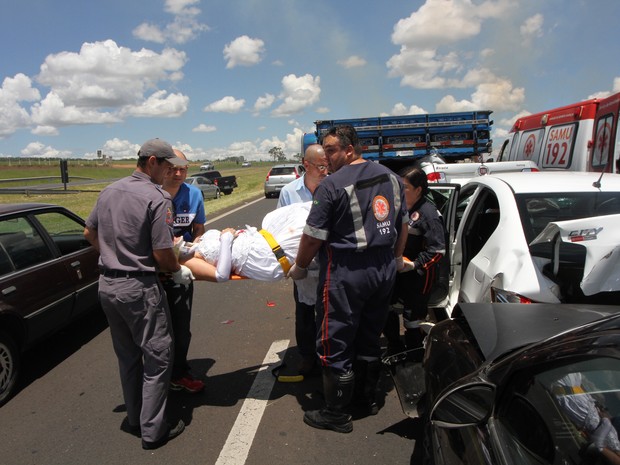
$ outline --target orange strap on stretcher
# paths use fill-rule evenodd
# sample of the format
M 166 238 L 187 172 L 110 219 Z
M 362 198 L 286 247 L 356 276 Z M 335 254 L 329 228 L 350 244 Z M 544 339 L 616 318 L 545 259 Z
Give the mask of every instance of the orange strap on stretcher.
M 272 235 L 267 230 L 261 229 L 259 232 L 266 240 L 271 248 L 276 258 L 282 267 L 285 274 L 287 274 L 291 267 L 291 265 L 285 254 L 283 250 Z

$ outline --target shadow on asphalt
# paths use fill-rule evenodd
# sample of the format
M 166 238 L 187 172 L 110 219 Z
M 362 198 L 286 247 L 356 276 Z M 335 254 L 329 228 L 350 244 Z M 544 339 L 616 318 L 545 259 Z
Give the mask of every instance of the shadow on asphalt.
M 98 308 L 77 319 L 53 335 L 45 339 L 22 354 L 21 363 L 21 373 L 14 396 L 33 382 L 44 376 L 94 338 L 108 327 L 107 320 L 102 310 Z

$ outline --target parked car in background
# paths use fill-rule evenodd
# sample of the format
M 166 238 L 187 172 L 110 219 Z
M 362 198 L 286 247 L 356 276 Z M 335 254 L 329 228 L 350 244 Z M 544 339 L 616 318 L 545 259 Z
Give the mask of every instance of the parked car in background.
M 548 304 L 463 304 L 457 306 L 451 318 L 434 325 L 427 336 L 422 364 L 407 361 L 404 353 L 383 359 L 392 374 L 403 409 L 408 416 L 421 418 L 424 426 L 424 438 L 415 442 L 424 445 L 421 463 L 446 464 L 493 464 L 516 465 L 571 464 L 617 464 L 620 454 L 616 419 L 620 414 L 620 307 L 604 305 Z
M 214 164 L 210 162 L 206 162 L 200 166 L 200 170 L 203 171 L 215 170 Z
M 0 204 L 0 345 L 0 405 L 6 402 L 14 391 L 21 366 L 21 353 L 44 338 L 51 335 L 78 317 L 98 306 L 98 253 L 84 238 L 84 220 L 61 206 L 42 204 Z
M 228 195 L 233 192 L 234 188 L 238 187 L 235 175 L 222 176 L 220 172 L 216 170 L 210 171 L 202 171 L 198 173 L 194 174 L 188 176 L 188 179 L 192 177 L 200 177 L 205 178 L 210 180 L 219 188 L 221 193 Z
M 247 161 L 245 162 L 243 162 L 241 166 L 244 167 L 250 167 L 252 166 L 251 162 Z
M 203 200 L 218 199 L 220 198 L 220 190 L 218 186 L 214 184 L 212 180 L 197 176 L 192 177 L 187 177 L 185 182 L 190 185 L 194 186 L 200 189 L 202 193 Z
M 285 185 L 304 175 L 305 169 L 302 164 L 280 164 L 272 167 L 267 175 L 264 185 L 264 193 L 266 198 L 274 197 L 278 197 L 281 190 Z
M 450 276 L 448 298 L 441 305 L 449 316 L 452 307 L 460 302 L 575 303 L 620 303 L 620 234 L 620 175 L 606 173 L 599 182 L 600 173 L 542 171 L 481 176 L 473 178 L 463 186 L 456 184 L 435 184 L 430 186 L 431 198 L 442 213 L 449 233 Z

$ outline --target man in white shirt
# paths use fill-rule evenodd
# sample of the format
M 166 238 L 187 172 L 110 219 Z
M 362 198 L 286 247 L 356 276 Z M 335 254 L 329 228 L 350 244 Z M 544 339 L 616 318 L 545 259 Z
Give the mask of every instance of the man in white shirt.
M 316 351 L 316 337 L 317 333 L 314 308 L 316 301 L 316 294 L 318 282 L 318 267 L 314 270 L 310 269 L 307 278 L 294 282 L 295 316 L 295 330 L 297 345 L 301 360 L 298 370 L 299 374 L 308 375 L 314 372 L 318 374 L 317 365 L 318 359 Z M 320 144 L 312 144 L 306 150 L 303 160 L 303 164 L 306 169 L 305 174 L 296 180 L 286 185 L 279 194 L 278 208 L 293 203 L 311 201 L 314 191 L 321 181 L 328 173 L 328 166 L 324 151 Z

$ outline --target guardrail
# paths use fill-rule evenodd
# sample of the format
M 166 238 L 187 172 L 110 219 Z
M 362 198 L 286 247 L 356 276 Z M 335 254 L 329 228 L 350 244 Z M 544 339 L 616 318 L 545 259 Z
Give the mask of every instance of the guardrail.
M 61 176 L 42 176 L 40 177 L 13 178 L 4 179 L 0 179 L 0 184 L 6 184 L 14 182 L 34 181 L 51 180 L 57 180 L 58 182 L 62 182 Z M 94 178 L 85 177 L 77 176 L 69 176 L 69 180 L 73 179 L 80 180 L 93 180 Z

